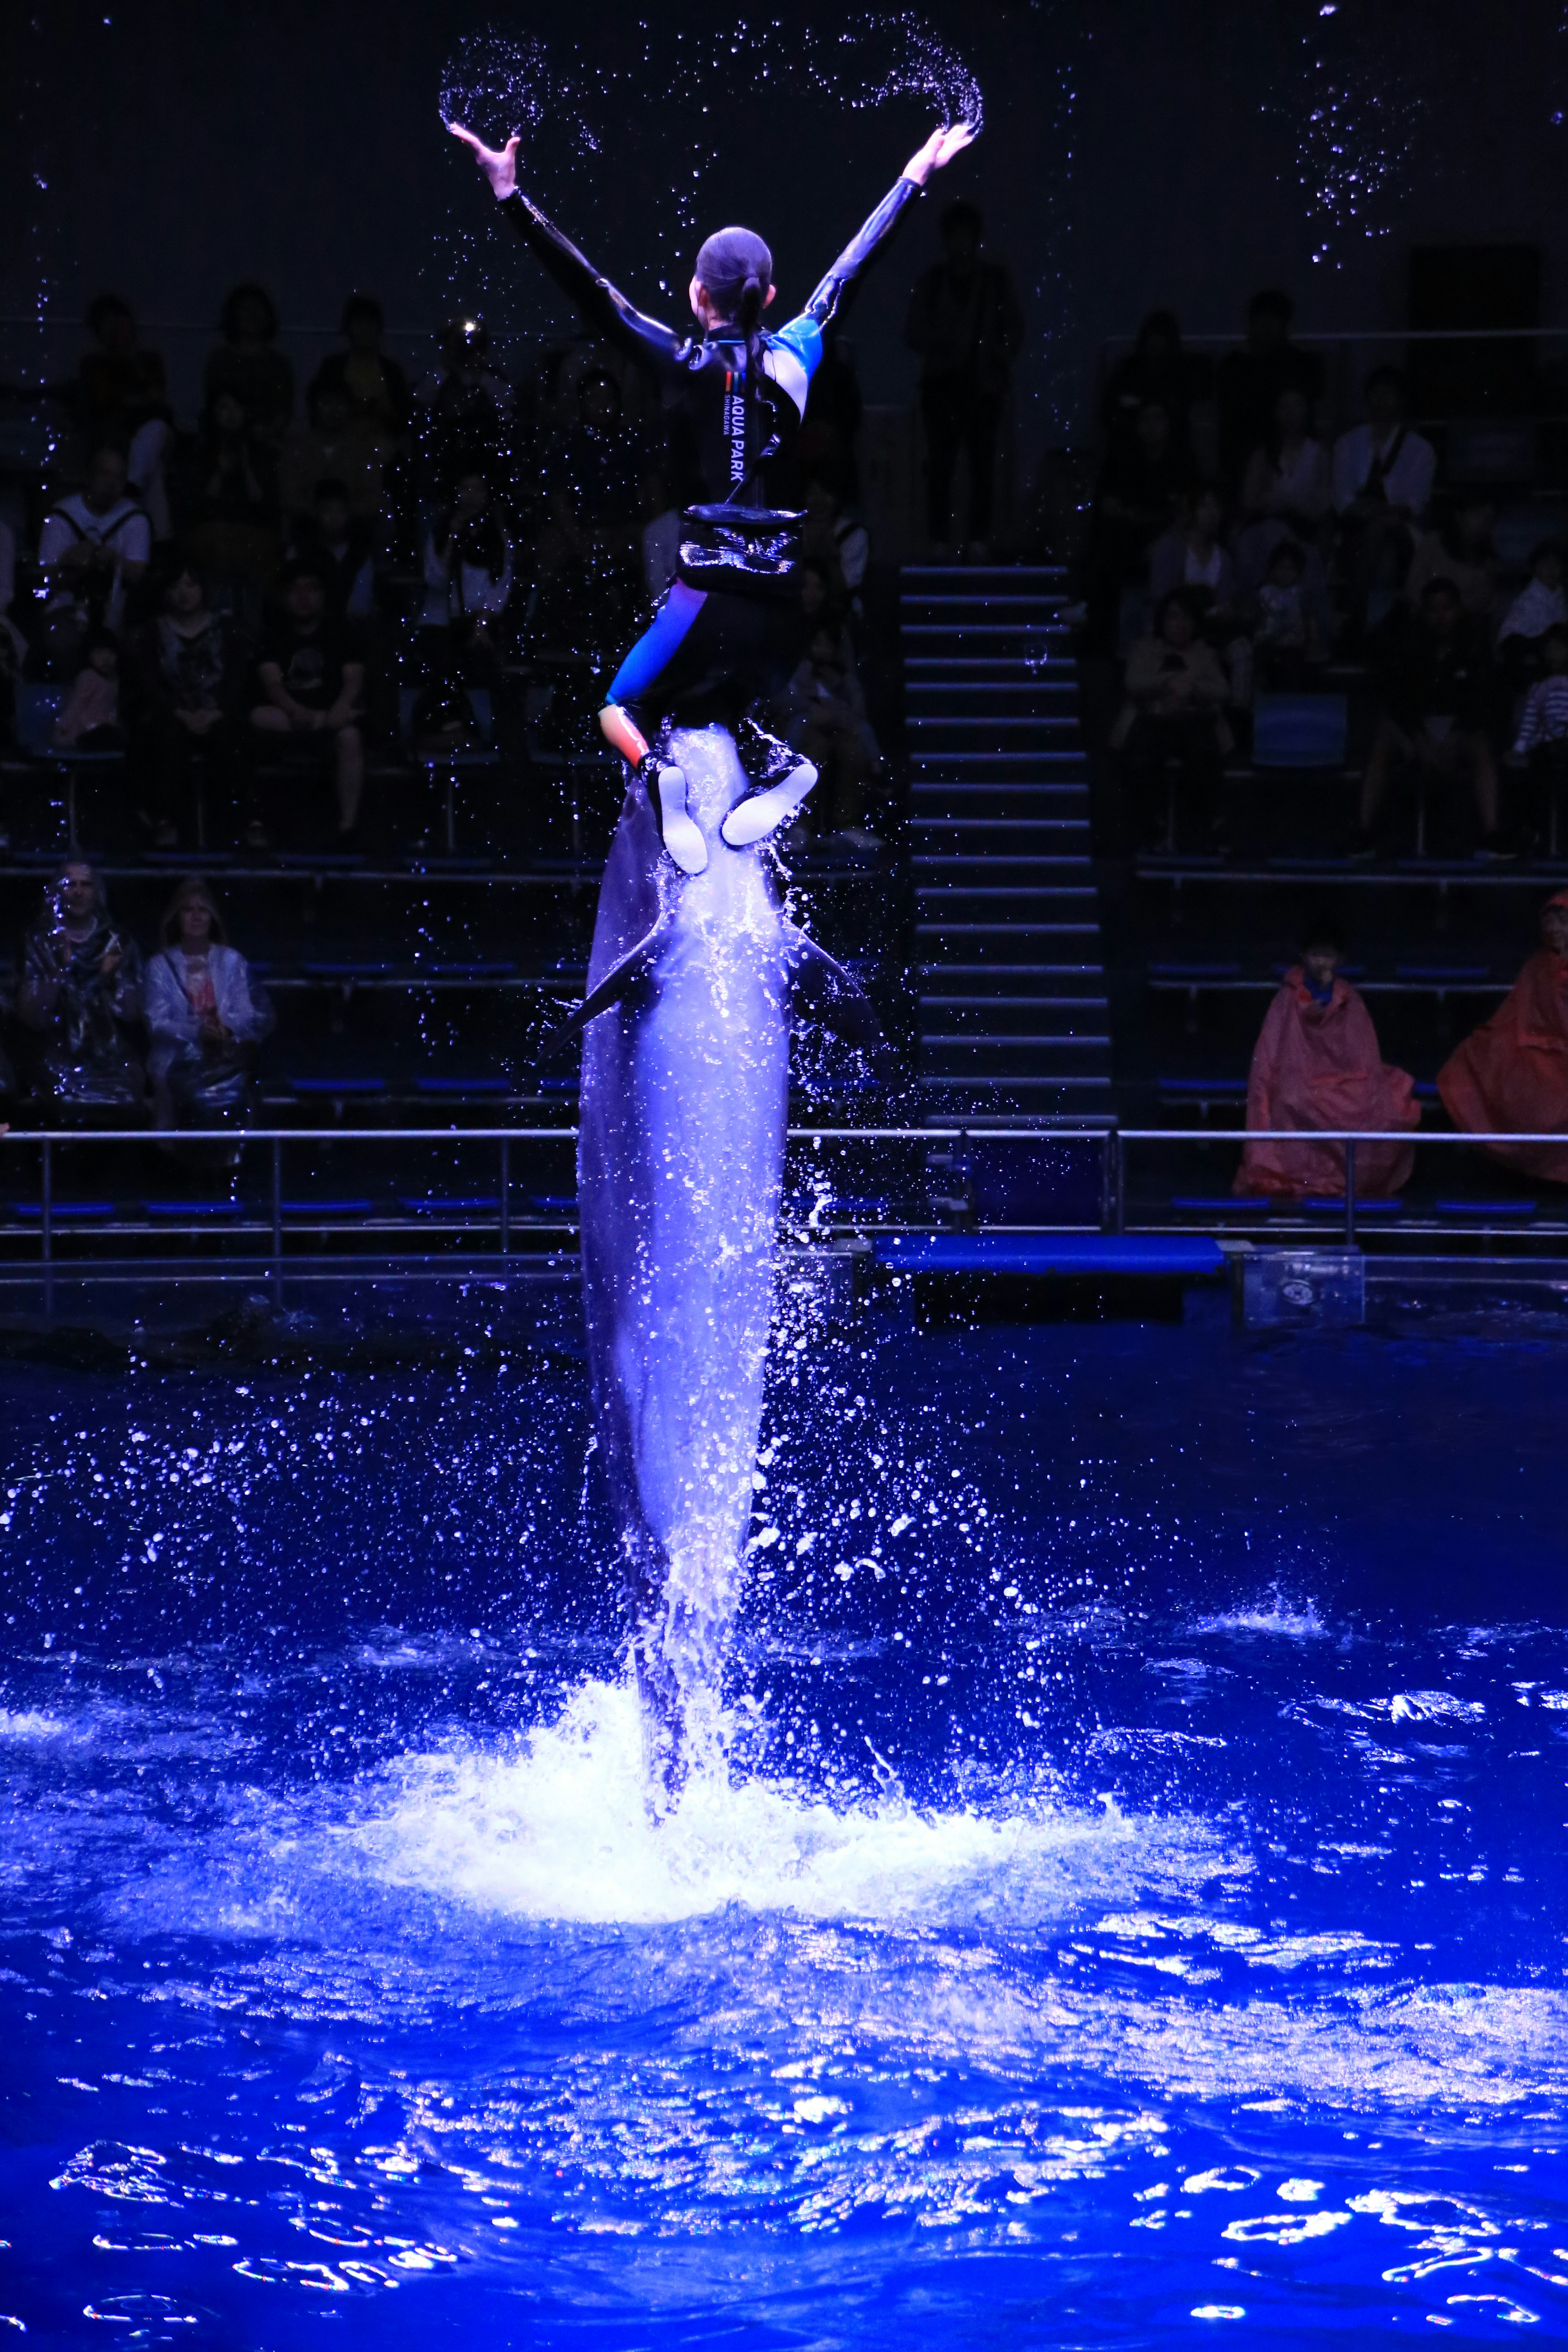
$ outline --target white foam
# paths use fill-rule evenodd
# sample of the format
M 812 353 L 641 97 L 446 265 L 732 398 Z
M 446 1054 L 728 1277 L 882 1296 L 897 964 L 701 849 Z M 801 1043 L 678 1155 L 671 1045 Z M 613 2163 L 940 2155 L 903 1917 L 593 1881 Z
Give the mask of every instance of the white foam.
M 505 1755 L 478 1748 L 403 1759 L 390 1808 L 358 1829 L 355 1843 L 378 1877 L 528 1919 L 645 1924 L 698 1917 L 734 1906 L 831 1919 L 910 1920 L 938 1910 L 992 1917 L 1027 1885 L 1029 1912 L 1049 1911 L 1097 1886 L 1131 1848 L 1147 1854 L 1145 1832 L 1116 1814 L 1057 1812 L 1037 1806 L 988 1814 L 965 1807 L 932 1813 L 915 1810 L 898 1794 L 837 1806 L 784 1780 L 730 1780 L 721 1767 L 694 1774 L 676 1811 L 656 1826 L 647 1814 L 638 1705 L 631 1689 L 591 1681 L 574 1694 L 558 1722 Z
M 1310 1599 L 1298 1605 L 1288 1601 L 1276 1586 L 1264 1599 L 1248 1606 L 1194 1620 L 1188 1631 L 1206 1633 L 1253 1633 L 1295 1639 L 1326 1639 L 1331 1629 L 1321 1622 Z

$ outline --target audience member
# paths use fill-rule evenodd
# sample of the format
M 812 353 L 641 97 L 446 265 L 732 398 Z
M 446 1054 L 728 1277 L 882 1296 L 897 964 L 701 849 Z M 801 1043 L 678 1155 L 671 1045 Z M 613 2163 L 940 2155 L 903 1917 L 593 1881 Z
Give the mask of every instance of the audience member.
M 1223 761 L 1235 742 L 1223 714 L 1228 688 L 1220 661 L 1200 634 L 1201 616 L 1192 592 L 1179 587 L 1169 591 L 1154 613 L 1154 634 L 1133 644 L 1127 662 L 1124 703 L 1110 736 L 1110 748 L 1120 754 L 1142 843 L 1150 848 L 1163 844 L 1166 828 L 1159 803 L 1160 782 L 1168 764 L 1175 764 L 1182 793 L 1206 844 L 1217 836 L 1218 791 Z
M 1149 552 L 1153 542 L 1174 527 L 1183 504 L 1197 484 L 1196 470 L 1190 454 L 1175 443 L 1167 412 L 1159 403 L 1146 402 L 1139 413 L 1134 434 L 1109 449 L 1100 468 L 1082 568 L 1087 619 L 1084 651 L 1105 657 L 1116 652 L 1121 635 L 1121 606 L 1130 588 L 1142 588 L 1147 581 Z
M 863 824 L 867 788 L 879 756 L 846 632 L 824 615 L 811 635 L 805 654 L 790 679 L 785 697 L 785 731 L 792 747 L 816 766 L 820 779 L 810 804 L 818 833 L 837 835 L 858 847 L 874 846 L 876 838 Z
M 1280 394 L 1291 389 L 1302 395 L 1310 417 L 1323 394 L 1324 372 L 1321 357 L 1289 341 L 1295 304 L 1279 289 L 1265 289 L 1254 295 L 1247 305 L 1246 341 L 1223 358 L 1215 375 L 1221 477 L 1228 491 L 1235 494 L 1251 452 L 1267 443 L 1275 423 Z
M 489 484 L 483 474 L 472 467 L 457 476 L 451 507 L 427 529 L 424 551 L 425 603 L 420 628 L 426 646 L 421 668 L 429 673 L 447 667 L 492 667 L 500 651 L 498 631 L 514 583 L 513 551 L 495 511 Z
M 921 399 L 927 446 L 928 528 L 934 545 L 945 548 L 952 535 L 953 477 L 961 449 L 967 459 L 969 481 L 969 543 L 972 552 L 982 553 L 991 535 L 996 446 L 1012 366 L 1023 347 L 1026 325 L 1008 269 L 982 248 L 984 220 L 974 205 L 962 198 L 947 206 L 941 219 L 941 257 L 921 275 L 914 289 L 906 323 L 906 341 L 921 357 Z
M 159 850 L 173 849 L 193 829 L 198 792 L 205 782 L 219 781 L 232 798 L 243 798 L 242 781 L 249 746 L 240 725 L 250 667 L 247 649 L 233 618 L 212 610 L 203 575 L 191 562 L 180 562 L 165 581 L 161 611 L 133 639 L 127 684 L 133 780 L 141 809 Z
M 1511 765 L 1526 767 L 1531 808 L 1527 823 L 1529 836 L 1535 845 L 1547 841 L 1556 849 L 1557 817 L 1564 787 L 1568 785 L 1568 624 L 1557 624 L 1543 632 L 1539 643 L 1542 674 L 1525 697 L 1510 759 Z
M 208 412 L 220 394 L 230 391 L 239 399 L 256 434 L 276 453 L 280 448 L 293 412 L 295 385 L 292 362 L 278 346 L 279 319 L 273 300 L 262 286 L 248 281 L 234 288 L 226 299 L 220 314 L 220 341 L 211 349 L 205 368 L 204 396 Z
M 253 425 L 239 392 L 225 387 L 210 397 L 192 464 L 184 508 L 184 540 L 193 558 L 214 578 L 261 591 L 275 577 L 280 554 L 279 531 L 280 514 L 276 463 L 271 445 Z
M 79 361 L 74 403 L 79 428 L 89 451 L 109 444 L 127 450 L 128 485 L 147 511 L 157 541 L 168 539 L 171 526 L 164 464 L 174 422 L 163 356 L 140 345 L 136 319 L 129 304 L 114 294 L 101 294 L 89 306 L 85 322 L 96 346 Z
M 61 866 L 47 891 L 42 909 L 23 940 L 16 1016 L 34 1042 L 35 1091 L 47 1098 L 57 1115 L 99 1109 L 129 1118 L 142 1112 L 147 1082 L 133 1040 L 142 1010 L 141 958 L 133 941 L 122 937 L 110 917 L 102 881 L 90 863 L 73 858 Z
M 1191 407 L 1202 391 L 1204 379 L 1200 363 L 1184 350 L 1178 319 L 1172 310 L 1152 310 L 1141 323 L 1133 348 L 1110 368 L 1101 394 L 1100 415 L 1110 446 L 1135 434 L 1140 412 L 1149 402 L 1161 405 L 1169 419 L 1173 441 L 1184 451 L 1191 443 Z
M 823 566 L 836 597 L 858 610 L 858 600 L 870 561 L 870 539 L 863 520 L 843 508 L 835 487 L 825 478 L 815 478 L 807 483 L 805 494 L 805 520 L 800 540 L 801 553 Z
M 864 404 L 850 345 L 837 320 L 825 330 L 822 356 L 811 382 L 795 454 L 798 478 L 782 486 L 788 496 L 773 495 L 779 504 L 798 505 L 807 481 L 816 477 L 830 482 L 846 505 L 856 506 L 859 496 L 858 443 L 864 415 Z
M 1427 581 L 1415 613 L 1400 606 L 1373 640 L 1382 705 L 1364 775 L 1354 858 L 1369 861 L 1375 854 L 1374 828 L 1396 763 L 1411 763 L 1425 776 L 1447 782 L 1466 780 L 1473 793 L 1482 835 L 1477 856 L 1495 859 L 1507 856 L 1499 834 L 1498 773 L 1487 730 L 1494 691 L 1489 650 L 1481 632 L 1466 619 L 1453 583 L 1440 578 Z
M 1568 1133 L 1568 890 L 1549 899 L 1541 918 L 1542 948 L 1527 961 L 1509 995 L 1498 1011 L 1458 1046 L 1436 1075 L 1439 1096 L 1457 1129 L 1474 1136 Z M 1493 1159 L 1533 1177 L 1568 1185 L 1568 1142 L 1561 1146 L 1487 1142 L 1482 1147 Z
M 279 476 L 284 510 L 291 519 L 311 515 L 318 485 L 325 479 L 342 484 L 354 520 L 375 524 L 382 515 L 384 463 L 389 445 L 378 426 L 367 420 L 355 421 L 348 391 L 342 382 L 317 377 L 307 396 L 307 423 L 294 431 L 284 447 Z
M 148 1060 L 157 1124 L 163 1128 L 230 1120 L 247 1110 L 254 1099 L 257 1048 L 275 1025 L 272 1009 L 243 955 L 229 944 L 219 908 L 205 882 L 195 877 L 181 884 L 164 914 L 161 947 L 147 964 L 144 991 L 146 1021 L 152 1042 Z
M 1332 496 L 1329 452 L 1311 432 L 1311 408 L 1307 394 L 1298 386 L 1289 385 L 1278 395 L 1268 433 L 1248 456 L 1242 481 L 1240 506 L 1247 523 L 1271 525 L 1275 538 L 1284 531 L 1308 543 L 1316 537 L 1331 509 Z
M 1436 458 L 1431 444 L 1405 424 L 1405 383 L 1396 369 L 1381 366 L 1368 376 L 1364 391 L 1369 421 L 1342 434 L 1334 444 L 1332 464 L 1334 502 L 1340 523 L 1340 569 L 1348 588 L 1353 630 L 1375 628 L 1403 587 L 1412 554 L 1414 530 L 1426 514 Z
M 1545 636 L 1550 629 L 1568 625 L 1568 598 L 1564 594 L 1564 552 L 1558 541 L 1541 541 L 1530 553 L 1530 578 L 1508 609 L 1499 632 L 1499 653 L 1510 680 L 1516 689 L 1542 673 Z
M 330 386 L 342 389 L 349 403 L 351 422 L 385 438 L 396 437 L 408 425 L 412 404 L 406 377 L 398 363 L 382 350 L 385 319 L 382 305 L 372 296 L 358 294 L 350 297 L 343 308 L 341 329 L 349 348 L 328 355 L 316 373 L 311 390 Z
M 368 623 L 374 608 L 376 536 L 371 524 L 353 513 L 347 488 L 341 480 L 328 477 L 316 484 L 310 516 L 298 520 L 291 540 L 289 555 L 309 557 L 321 568 L 327 581 L 331 611 L 337 617 Z
M 1268 557 L 1264 577 L 1254 594 L 1253 656 L 1258 681 L 1267 692 L 1294 691 L 1303 684 L 1306 671 L 1326 659 L 1327 648 L 1314 601 L 1306 585 L 1307 553 L 1294 539 L 1283 538 L 1275 544 Z
M 571 402 L 571 423 L 552 436 L 543 456 L 542 475 L 548 516 L 582 557 L 587 555 L 590 542 L 601 552 L 629 561 L 642 467 L 637 437 L 625 422 L 620 387 L 610 375 L 595 370 L 578 376 Z
M 1174 587 L 1184 586 L 1201 592 L 1205 615 L 1212 607 L 1226 611 L 1236 604 L 1237 579 L 1234 563 L 1220 537 L 1225 515 L 1219 493 L 1212 485 L 1200 485 L 1185 498 L 1177 524 L 1152 545 L 1149 560 L 1149 586 L 1152 599 L 1157 604 Z
M 1466 614 L 1490 635 L 1495 625 L 1498 596 L 1498 557 L 1493 537 L 1497 502 L 1487 493 L 1471 492 L 1444 511 L 1436 527 L 1418 534 L 1405 584 L 1405 595 L 1415 604 L 1429 579 L 1444 577 L 1453 583 Z
M 334 621 L 328 609 L 328 584 L 319 565 L 305 558 L 286 566 L 281 587 L 281 605 L 264 638 L 258 673 L 266 700 L 251 711 L 251 725 L 264 739 L 282 738 L 295 753 L 330 766 L 334 782 L 339 841 L 350 840 L 357 830 L 364 774 L 363 738 L 360 722 L 366 667 L 353 623 Z M 252 845 L 265 846 L 265 835 L 258 819 L 249 831 Z
M 1394 1129 L 1417 1127 L 1420 1115 L 1410 1075 L 1383 1061 L 1373 1020 L 1361 995 L 1341 973 L 1342 946 L 1335 926 L 1321 919 L 1308 927 L 1298 964 L 1289 971 L 1265 1017 L 1251 1059 L 1246 1122 L 1248 1129 Z M 1236 1193 L 1299 1199 L 1312 1194 L 1342 1195 L 1346 1183 L 1347 1148 L 1341 1142 L 1289 1143 L 1264 1140 L 1247 1143 L 1234 1185 Z M 1364 1142 L 1356 1148 L 1355 1181 L 1358 1195 L 1384 1199 L 1408 1183 L 1415 1160 L 1410 1145 Z
M 152 526 L 142 507 L 127 495 L 126 458 L 119 449 L 106 445 L 92 453 L 83 490 L 57 500 L 45 516 L 39 541 L 39 562 L 46 576 L 45 627 L 47 659 L 57 675 L 74 674 L 85 636 L 89 628 L 119 632 L 124 625 L 128 592 L 144 577 L 152 554 Z
M 56 719 L 52 739 L 58 749 L 76 751 L 118 751 L 124 747 L 125 738 L 121 720 L 119 640 L 109 630 L 89 630 L 83 646 L 83 663 Z
M 449 498 L 455 471 L 477 448 L 495 456 L 503 448 L 512 404 L 510 386 L 491 362 L 491 337 L 482 320 L 470 316 L 447 322 L 437 340 L 443 363 L 442 372 L 423 381 L 415 398 L 420 446 L 421 493 L 431 503 Z

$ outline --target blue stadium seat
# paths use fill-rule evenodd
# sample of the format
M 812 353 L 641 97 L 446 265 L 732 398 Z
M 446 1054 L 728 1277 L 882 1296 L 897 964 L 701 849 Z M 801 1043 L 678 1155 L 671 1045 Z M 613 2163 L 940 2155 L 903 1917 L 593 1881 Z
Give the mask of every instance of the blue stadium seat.
M 1337 694 L 1258 694 L 1254 704 L 1252 760 L 1255 768 L 1342 770 L 1347 751 L 1349 709 L 1347 696 Z

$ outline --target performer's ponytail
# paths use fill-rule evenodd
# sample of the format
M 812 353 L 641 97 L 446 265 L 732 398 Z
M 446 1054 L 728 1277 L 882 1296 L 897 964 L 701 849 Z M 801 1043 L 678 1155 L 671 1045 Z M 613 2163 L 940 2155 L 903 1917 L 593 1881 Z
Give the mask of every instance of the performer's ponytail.
M 761 322 L 766 290 L 765 285 L 753 268 L 747 276 L 741 292 L 737 320 L 745 338 L 748 382 L 754 398 L 762 373 L 763 350 Z

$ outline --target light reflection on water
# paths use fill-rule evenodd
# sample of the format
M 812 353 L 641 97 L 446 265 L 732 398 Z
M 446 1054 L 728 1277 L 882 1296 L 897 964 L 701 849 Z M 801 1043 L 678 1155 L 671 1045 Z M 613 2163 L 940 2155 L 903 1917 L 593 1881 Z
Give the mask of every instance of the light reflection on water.
M 1568 2032 L 1562 1895 L 1568 1646 L 1530 1572 L 1561 1504 L 1554 1349 L 1454 1350 L 1304 1341 L 1249 1356 L 1216 1335 L 1077 1331 L 882 1339 L 852 1353 L 827 1475 L 811 1425 L 781 1421 L 761 1525 L 778 1526 L 731 1693 L 733 1786 L 705 1779 L 657 1832 L 641 1808 L 637 1725 L 557 1504 L 582 1433 L 571 1368 L 288 1383 L 11 1381 L 19 1553 L 0 1690 L 0 1788 L 5 1789 L 0 2311 L 52 2342 L 314 2342 L 322 2316 L 375 2344 L 695 2341 L 724 2324 L 759 2344 L 977 2343 L 1159 2345 L 1236 2325 L 1268 2343 L 1438 2324 L 1461 2341 L 1568 2336 Z M 881 1525 L 925 1516 L 919 1550 L 837 1577 L 837 1548 L 797 1542 L 881 1498 Z M 1404 1444 L 1342 1451 L 1332 1432 L 1386 1405 L 1392 1367 L 1408 1399 Z M 1378 1524 L 1419 1555 L 1428 1582 L 1413 1606 L 1390 1608 Z M 988 1418 L 937 1409 L 962 1366 Z

